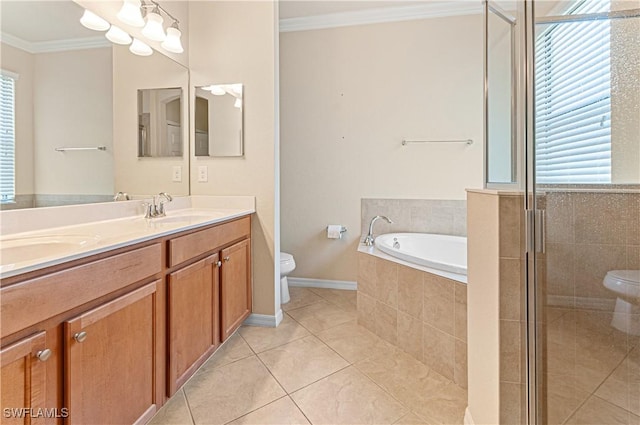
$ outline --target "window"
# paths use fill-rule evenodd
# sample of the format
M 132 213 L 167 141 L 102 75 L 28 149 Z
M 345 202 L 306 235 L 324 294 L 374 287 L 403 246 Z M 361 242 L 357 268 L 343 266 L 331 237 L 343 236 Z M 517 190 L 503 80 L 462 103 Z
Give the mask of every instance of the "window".
M 17 79 L 17 75 L 3 71 L 0 75 L 0 202 L 13 202 L 15 199 L 15 82 Z
M 542 184 L 583 183 L 611 183 L 611 76 L 610 53 L 610 20 L 600 20 L 546 24 L 536 39 L 536 128 L 536 156 L 537 182 Z M 609 11 L 610 0 L 583 0 L 570 10 L 568 14 L 583 14 Z

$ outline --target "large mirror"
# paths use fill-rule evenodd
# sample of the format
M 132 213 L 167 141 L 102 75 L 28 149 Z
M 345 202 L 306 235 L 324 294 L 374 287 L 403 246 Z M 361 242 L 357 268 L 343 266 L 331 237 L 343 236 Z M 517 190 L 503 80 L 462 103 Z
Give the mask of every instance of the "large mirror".
M 243 85 L 239 83 L 232 84 L 221 84 L 196 87 L 195 110 L 195 156 L 202 156 L 225 157 L 240 156 L 244 155 L 243 144 Z
M 116 192 L 121 191 L 140 196 L 166 191 L 174 195 L 189 195 L 188 175 L 182 177 L 181 172 L 188 173 L 188 156 L 173 147 L 167 158 L 138 157 L 138 90 L 165 88 L 178 88 L 186 94 L 188 85 L 188 69 L 156 51 L 149 57 L 134 56 L 126 46 L 117 46 L 106 40 L 103 33 L 87 29 L 78 22 L 84 10 L 73 1 L 3 1 L 1 19 L 2 32 L 0 66 L 2 70 L 3 102 L 12 88 L 14 127 L 11 137 L 5 132 L 2 139 L 3 146 L 12 145 L 14 152 L 5 150 L 2 159 L 2 198 L 0 208 L 9 209 L 111 201 Z M 180 142 L 187 147 L 188 130 L 186 125 L 181 125 Z M 181 123 L 188 123 L 187 108 L 180 107 Z

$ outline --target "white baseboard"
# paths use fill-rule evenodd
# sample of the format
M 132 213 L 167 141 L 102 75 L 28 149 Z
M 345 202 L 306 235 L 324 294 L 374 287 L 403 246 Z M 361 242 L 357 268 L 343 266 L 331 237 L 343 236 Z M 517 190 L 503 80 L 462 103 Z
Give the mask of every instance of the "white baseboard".
M 613 311 L 615 304 L 615 299 L 588 297 L 579 297 L 559 295 L 547 295 L 547 305 L 555 307 L 563 307 L 583 309 L 607 311 Z
M 283 314 L 282 310 L 279 310 L 276 315 L 265 315 L 252 313 L 244 322 L 243 324 L 246 325 L 264 327 L 277 327 L 283 319 Z
M 465 410 L 464 418 L 463 421 L 464 425 L 473 425 L 475 424 L 471 415 L 471 413 L 468 405 Z
M 289 286 L 296 287 L 302 287 L 321 288 L 330 289 L 353 290 L 357 290 L 357 282 L 353 281 L 326 280 L 322 279 L 298 278 L 292 277 L 287 278 Z

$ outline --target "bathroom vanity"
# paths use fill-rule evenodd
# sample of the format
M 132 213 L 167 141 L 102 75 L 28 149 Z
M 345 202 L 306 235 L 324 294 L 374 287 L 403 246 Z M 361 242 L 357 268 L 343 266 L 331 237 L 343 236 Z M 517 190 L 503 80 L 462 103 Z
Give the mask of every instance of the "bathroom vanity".
M 206 210 L 198 210 L 197 215 L 167 216 L 165 222 L 146 230 L 144 237 L 134 234 L 121 236 L 114 245 L 108 239 L 101 251 L 44 267 L 38 267 L 37 260 L 22 273 L 11 273 L 0 281 L 1 363 L 3 423 L 30 423 L 26 418 L 7 418 L 7 416 L 33 416 L 33 423 L 112 423 L 146 423 L 157 410 L 247 318 L 251 311 L 251 208 L 206 215 Z M 31 408 L 28 412 L 7 412 L 7 408 Z M 148 227 L 153 221 L 137 222 Z M 121 218 L 116 225 L 124 227 Z

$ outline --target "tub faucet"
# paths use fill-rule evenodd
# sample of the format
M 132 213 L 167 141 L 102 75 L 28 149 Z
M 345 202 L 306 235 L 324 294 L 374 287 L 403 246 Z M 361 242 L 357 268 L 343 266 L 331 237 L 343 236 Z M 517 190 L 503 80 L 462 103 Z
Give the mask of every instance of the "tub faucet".
M 375 216 L 371 221 L 369 226 L 369 230 L 367 236 L 366 236 L 364 241 L 364 245 L 369 246 L 373 246 L 375 241 L 375 238 L 373 234 L 373 226 L 375 222 L 379 219 L 384 219 L 387 223 L 391 224 L 394 222 L 385 216 Z
M 115 201 L 125 200 L 129 200 L 131 199 L 129 195 L 125 192 L 120 191 L 116 193 L 113 199 Z

